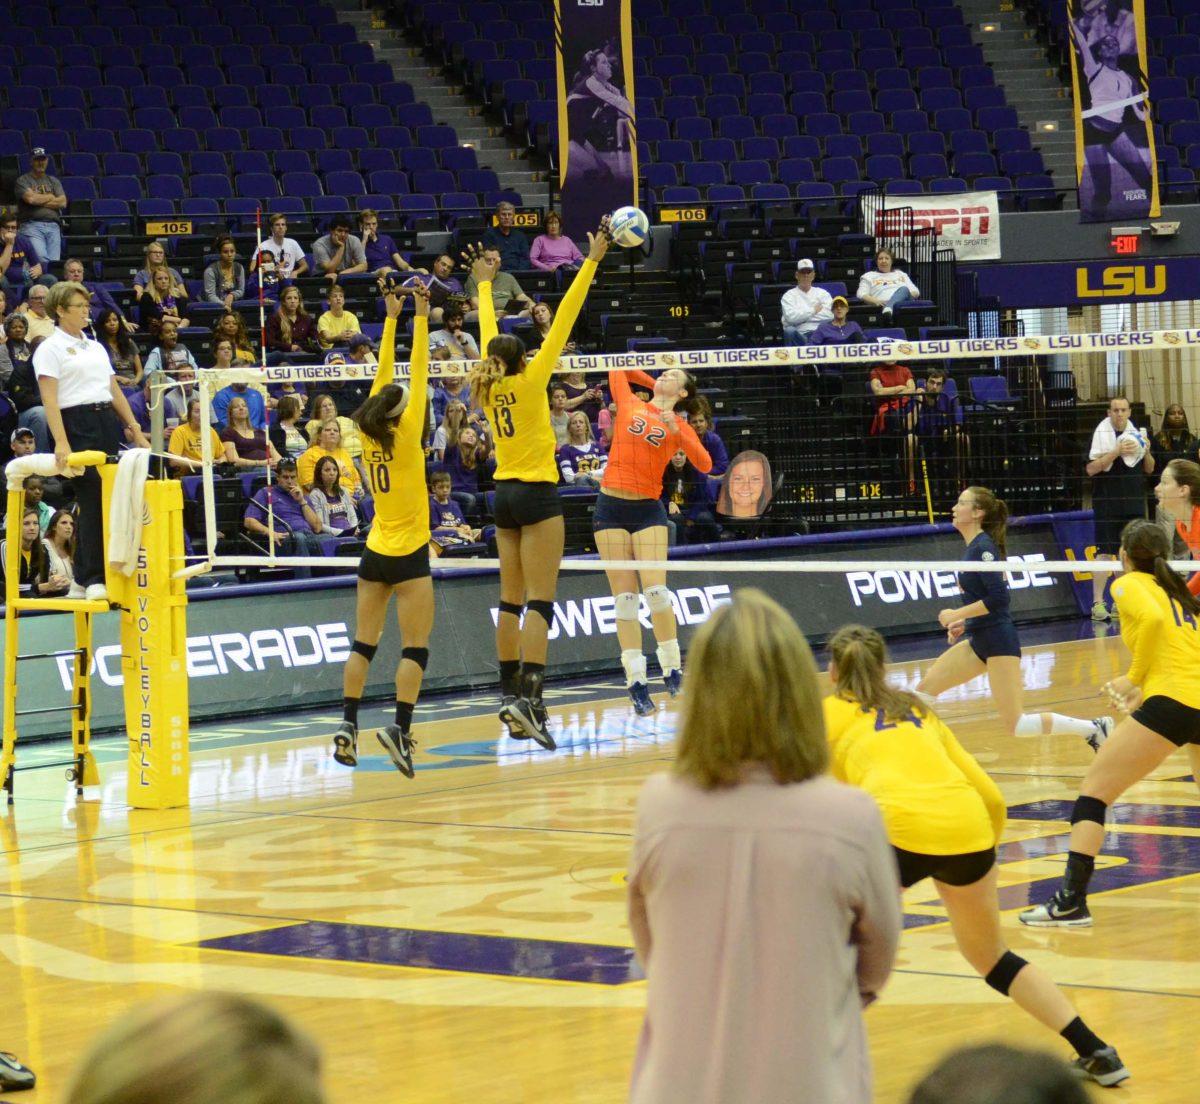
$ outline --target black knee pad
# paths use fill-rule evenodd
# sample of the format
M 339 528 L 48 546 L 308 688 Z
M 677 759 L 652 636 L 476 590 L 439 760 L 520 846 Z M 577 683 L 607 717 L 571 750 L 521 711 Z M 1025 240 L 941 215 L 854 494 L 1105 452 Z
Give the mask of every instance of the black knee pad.
M 369 664 L 372 661 L 378 649 L 378 645 L 373 645 L 356 639 L 353 643 L 351 649 L 352 652 L 362 655 Z
M 1006 951 L 988 973 L 984 979 L 987 985 L 1003 995 L 1007 996 L 1014 981 L 1022 969 L 1028 964 L 1026 960 L 1010 951 Z
M 521 617 L 525 607 L 521 604 L 509 602 L 501 600 L 498 605 L 499 612 L 502 614 L 510 614 L 519 618 Z
M 1103 827 L 1105 821 L 1107 806 L 1105 802 L 1093 797 L 1081 795 L 1075 800 L 1070 820 L 1071 825 L 1082 822 L 1094 822 Z
M 401 660 L 410 660 L 419 666 L 423 672 L 426 668 L 429 656 L 429 648 L 406 647 L 402 649 Z
M 554 605 L 553 601 L 541 600 L 527 600 L 526 607 L 527 612 L 537 613 L 543 619 L 547 626 L 552 625 L 554 616 Z

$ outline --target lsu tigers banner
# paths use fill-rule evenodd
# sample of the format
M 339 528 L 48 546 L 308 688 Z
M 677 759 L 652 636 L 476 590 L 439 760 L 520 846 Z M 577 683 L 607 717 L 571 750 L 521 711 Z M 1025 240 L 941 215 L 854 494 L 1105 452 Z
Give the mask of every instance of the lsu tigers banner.
M 578 240 L 598 225 L 601 216 L 621 206 L 637 205 L 637 154 L 635 121 L 631 0 L 555 0 L 555 22 L 558 104 L 559 181 L 565 235 Z
M 1158 178 L 1149 89 L 1144 0 L 1067 0 L 1074 96 L 1077 177 L 1081 222 L 1097 222 L 1155 217 L 1160 214 Z

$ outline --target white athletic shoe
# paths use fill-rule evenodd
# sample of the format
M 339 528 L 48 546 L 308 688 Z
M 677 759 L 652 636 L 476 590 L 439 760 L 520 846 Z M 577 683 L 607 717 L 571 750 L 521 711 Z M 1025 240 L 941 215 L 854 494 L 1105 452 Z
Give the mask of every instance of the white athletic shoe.
M 1114 719 L 1105 715 L 1092 719 L 1093 732 L 1086 737 L 1086 743 L 1097 753 L 1111 734 L 1114 726 Z
M 88 585 L 85 592 L 86 599 L 90 601 L 107 601 L 108 597 L 105 585 L 101 583 Z

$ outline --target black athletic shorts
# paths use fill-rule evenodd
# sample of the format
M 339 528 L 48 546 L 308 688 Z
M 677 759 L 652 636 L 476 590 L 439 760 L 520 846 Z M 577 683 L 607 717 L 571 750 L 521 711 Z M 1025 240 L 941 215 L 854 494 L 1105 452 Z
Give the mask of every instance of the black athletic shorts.
M 916 853 L 893 847 L 899 868 L 902 886 L 906 889 L 927 877 L 931 877 L 948 885 L 961 886 L 973 884 L 989 872 L 995 863 L 996 853 L 994 848 L 972 853 L 939 856 Z
M 1015 626 L 1009 619 L 992 625 L 967 630 L 966 637 L 972 649 L 979 659 L 986 663 L 990 657 L 1006 656 L 1021 657 L 1021 647 L 1019 637 Z
M 1154 695 L 1144 701 L 1132 714 L 1133 719 L 1177 746 L 1181 747 L 1191 744 L 1200 744 L 1200 710 L 1185 705 L 1165 695 Z
M 393 556 L 380 553 L 368 548 L 363 550 L 358 569 L 358 577 L 366 581 L 395 585 L 414 579 L 431 576 L 429 547 L 424 544 L 412 553 L 402 556 Z
M 593 517 L 593 529 L 597 532 L 608 529 L 619 529 L 634 533 L 652 527 L 669 525 L 666 510 L 659 499 L 623 499 L 607 494 L 602 489 L 598 495 Z
M 498 480 L 495 485 L 494 514 L 496 527 L 504 529 L 517 529 L 563 515 L 563 505 L 555 484 L 544 482 L 526 482 L 518 480 Z

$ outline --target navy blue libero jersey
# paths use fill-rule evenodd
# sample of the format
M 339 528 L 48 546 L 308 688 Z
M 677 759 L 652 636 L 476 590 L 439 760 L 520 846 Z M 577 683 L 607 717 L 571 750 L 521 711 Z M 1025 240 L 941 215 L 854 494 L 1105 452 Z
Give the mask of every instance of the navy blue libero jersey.
M 964 597 L 964 605 L 983 600 L 986 604 L 989 612 L 981 616 L 967 619 L 966 626 L 968 631 L 991 626 L 1011 621 L 1010 612 L 1010 591 L 1005 573 L 963 571 L 958 574 L 959 585 Z M 981 531 L 967 546 L 964 560 L 976 562 L 991 562 L 1001 559 L 998 548 L 990 536 Z

